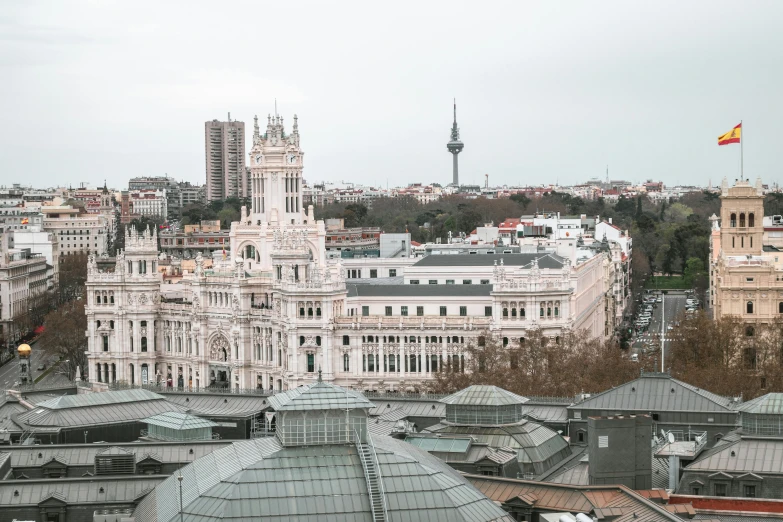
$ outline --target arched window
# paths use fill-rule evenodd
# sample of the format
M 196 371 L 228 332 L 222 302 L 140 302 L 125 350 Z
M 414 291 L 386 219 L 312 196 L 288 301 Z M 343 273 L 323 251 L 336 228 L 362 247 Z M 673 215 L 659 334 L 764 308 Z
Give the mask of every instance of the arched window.
M 515 318 L 516 318 L 517 314 L 517 309 L 513 308 L 511 310 L 511 316 Z
M 524 306 L 522 309 L 521 307 L 519 312 L 520 318 L 522 318 L 524 319 L 526 314 Z
M 508 344 L 508 337 L 503 337 L 503 345 L 505 348 Z
M 299 342 L 300 346 L 304 345 L 305 339 L 304 335 L 299 337 Z
M 746 313 L 749 314 L 753 314 L 754 312 L 754 305 L 752 301 L 748 301 L 746 304 Z
M 730 227 L 736 227 L 736 213 L 732 213 L 730 216 Z
M 350 369 L 350 358 L 348 353 L 345 353 L 343 357 L 343 371 L 348 372 Z
M 313 308 L 311 307 L 309 307 L 307 311 L 308 318 L 309 317 L 313 317 Z
M 779 312 L 777 313 L 783 314 L 783 302 L 779 302 Z
M 742 227 L 740 228 L 745 227 L 746 222 L 745 221 L 745 215 L 744 213 L 740 213 L 739 220 L 739 226 Z
M 321 346 L 321 336 L 316 336 L 316 344 L 317 346 Z
M 745 331 L 745 335 L 748 337 L 753 337 L 755 333 L 755 330 L 753 326 L 747 326 Z
M 749 213 L 748 216 L 748 226 L 750 227 L 754 227 L 755 225 L 755 217 L 754 213 Z
M 504 317 L 508 317 L 508 308 L 503 308 L 502 315 Z

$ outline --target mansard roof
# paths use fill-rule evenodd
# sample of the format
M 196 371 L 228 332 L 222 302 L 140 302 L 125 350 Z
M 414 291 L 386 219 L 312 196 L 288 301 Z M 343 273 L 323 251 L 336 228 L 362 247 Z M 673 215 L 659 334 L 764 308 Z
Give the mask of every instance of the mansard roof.
M 348 297 L 445 297 L 475 297 L 489 296 L 494 287 L 490 284 L 462 284 L 446 285 L 412 284 L 390 285 L 360 284 L 347 284 Z
M 564 264 L 564 258 L 552 253 L 504 253 L 500 254 L 458 254 L 454 255 L 444 254 L 426 256 L 413 265 L 417 267 L 444 266 L 460 267 L 501 265 L 501 259 L 504 266 L 515 266 L 531 268 L 534 260 L 538 261 L 539 268 L 546 269 L 561 269 Z

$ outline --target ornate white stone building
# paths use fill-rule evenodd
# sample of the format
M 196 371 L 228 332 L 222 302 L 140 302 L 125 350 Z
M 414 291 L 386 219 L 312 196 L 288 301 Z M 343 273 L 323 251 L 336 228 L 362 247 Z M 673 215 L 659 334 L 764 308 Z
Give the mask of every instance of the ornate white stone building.
M 564 330 L 582 330 L 595 337 L 605 337 L 606 285 L 604 255 L 577 249 L 570 258 L 547 251 L 527 254 L 430 256 L 401 265 L 391 278 L 346 283 L 346 269 L 339 260 L 326 262 L 324 222 L 314 220 L 313 208 L 301 205 L 303 156 L 296 115 L 291 134 L 285 134 L 282 117 L 269 118 L 265 134 L 261 134 L 256 120 L 250 157 L 252 205 L 230 229 L 230 252 L 214 254 L 212 267 L 206 270 L 202 256 L 197 257 L 194 271 L 175 284 L 165 284 L 157 266 L 157 231 L 129 231 L 113 272 L 99 272 L 94 257 L 89 260 L 87 290 L 89 380 L 139 384 L 158 383 L 176 386 L 287 389 L 315 381 L 320 368 L 323 380 L 365 390 L 403 390 L 418 387 L 438 371 L 463 370 L 467 344 L 489 333 L 511 347 L 519 344 L 531 328 L 541 329 L 556 342 Z

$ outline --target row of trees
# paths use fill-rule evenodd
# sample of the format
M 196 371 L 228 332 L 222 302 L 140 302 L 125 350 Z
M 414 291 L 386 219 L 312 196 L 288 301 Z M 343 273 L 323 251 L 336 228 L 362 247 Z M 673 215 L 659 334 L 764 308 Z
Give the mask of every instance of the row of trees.
M 660 371 L 660 351 L 640 355 L 639 362 L 631 361 L 613 341 L 602 342 L 578 333 L 565 334 L 556 342 L 542 335 L 539 330 L 528 331 L 523 343 L 512 339 L 505 347 L 502 341 L 486 335 L 468 346 L 464 373 L 447 370 L 437 374 L 429 389 L 437 393 L 450 393 L 474 384 L 495 385 L 521 395 L 532 396 L 540 395 L 570 397 L 582 392 L 595 393 L 607 390 L 638 377 L 640 371 Z M 746 400 L 771 392 L 783 392 L 783 321 L 750 327 L 734 317 L 713 321 L 704 312 L 690 317 L 682 317 L 679 325 L 669 334 L 674 340 L 667 344 L 666 364 L 673 377 L 700 388 L 725 396 L 741 396 Z
M 578 332 L 563 335 L 556 341 L 542 335 L 540 330 L 527 331 L 524 341 L 509 339 L 507 346 L 503 345 L 504 341 L 486 335 L 479 338 L 479 342 L 468 344 L 464 372 L 444 371 L 436 374 L 434 381 L 430 385 L 430 390 L 436 393 L 450 393 L 475 384 L 494 385 L 521 395 L 532 396 L 540 395 L 570 397 L 582 392 L 597 392 L 626 382 L 639 375 L 640 364 L 629 360 L 615 343 L 596 340 Z M 652 370 L 654 359 L 641 361 L 642 366 Z

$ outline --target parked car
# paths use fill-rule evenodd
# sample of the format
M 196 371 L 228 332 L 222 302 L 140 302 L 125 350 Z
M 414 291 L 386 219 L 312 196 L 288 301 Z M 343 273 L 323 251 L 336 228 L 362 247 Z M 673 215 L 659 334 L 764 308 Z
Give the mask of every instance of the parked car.
M 42 371 L 46 370 L 47 367 L 45 363 L 41 363 L 37 368 L 38 371 Z

